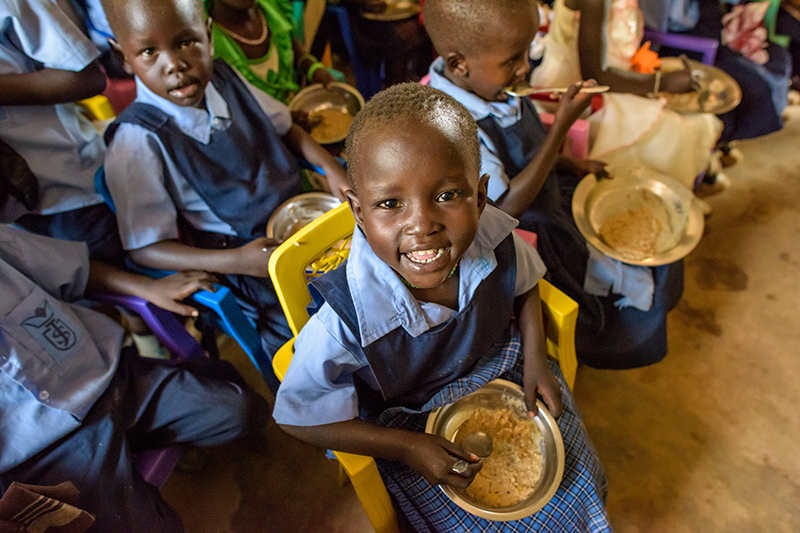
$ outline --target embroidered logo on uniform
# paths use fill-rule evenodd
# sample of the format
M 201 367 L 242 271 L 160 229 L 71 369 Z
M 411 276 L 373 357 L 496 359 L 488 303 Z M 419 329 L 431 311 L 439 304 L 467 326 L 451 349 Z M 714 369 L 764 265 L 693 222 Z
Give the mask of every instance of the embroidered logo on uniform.
M 40 341 L 44 340 L 51 346 L 57 350 L 64 352 L 69 350 L 75 345 L 77 337 L 76 333 L 72 327 L 65 320 L 54 313 L 46 300 L 42 305 L 36 308 L 33 315 L 25 319 L 22 324 L 28 331 L 33 336 L 46 348 L 46 346 Z

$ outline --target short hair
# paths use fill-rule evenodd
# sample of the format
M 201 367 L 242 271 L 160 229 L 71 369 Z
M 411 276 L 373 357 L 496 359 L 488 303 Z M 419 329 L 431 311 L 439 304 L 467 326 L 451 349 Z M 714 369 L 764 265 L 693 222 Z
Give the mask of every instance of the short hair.
M 426 0 L 424 6 L 425 27 L 437 52 L 443 56 L 451 52 L 459 52 L 471 55 L 480 49 L 490 36 L 492 22 L 498 19 L 498 13 L 532 8 L 538 5 L 537 0 Z
M 171 6 L 176 6 L 180 4 L 188 4 L 201 21 L 205 21 L 207 16 L 204 5 L 202 0 L 101 0 L 101 4 L 111 29 L 116 37 L 126 33 L 129 27 L 127 23 L 129 19 L 129 9 L 133 6 L 140 5 L 146 3 L 151 3 L 163 9 Z
M 345 142 L 345 149 L 348 156 L 347 174 L 349 185 L 356 190 L 353 177 L 358 170 L 358 153 L 367 148 L 369 140 L 377 129 L 390 125 L 395 126 L 405 121 L 415 121 L 422 124 L 429 124 L 442 133 L 456 146 L 462 150 L 480 167 L 480 150 L 477 124 L 465 107 L 446 93 L 428 86 L 410 82 L 395 85 L 375 95 L 356 116 L 351 126 Z

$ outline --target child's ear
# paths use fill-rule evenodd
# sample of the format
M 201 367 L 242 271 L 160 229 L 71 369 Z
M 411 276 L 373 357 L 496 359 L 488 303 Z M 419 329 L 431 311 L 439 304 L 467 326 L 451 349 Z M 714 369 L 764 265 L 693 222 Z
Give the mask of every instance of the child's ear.
M 467 77 L 469 72 L 467 62 L 465 56 L 459 52 L 451 52 L 444 58 L 447 69 L 453 74 L 460 77 Z
M 108 37 L 107 40 L 111 48 L 112 52 L 122 66 L 124 70 L 127 74 L 134 75 L 133 70 L 131 66 L 127 61 L 120 45 L 116 39 L 112 37 Z
M 483 174 L 479 179 L 478 187 L 476 193 L 478 204 L 479 214 L 483 214 L 482 213 L 488 201 L 488 188 L 489 174 Z
M 363 214 L 358 197 L 353 189 L 347 189 L 345 192 L 346 197 L 351 210 L 358 225 L 362 227 L 363 221 Z

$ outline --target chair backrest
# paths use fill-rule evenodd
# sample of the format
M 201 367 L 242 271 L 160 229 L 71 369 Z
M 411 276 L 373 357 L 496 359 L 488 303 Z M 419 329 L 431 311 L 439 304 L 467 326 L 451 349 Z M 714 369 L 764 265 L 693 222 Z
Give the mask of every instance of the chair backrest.
M 349 253 L 349 242 L 355 227 L 355 221 L 347 204 L 342 204 L 311 223 L 288 239 L 272 254 L 269 264 L 270 275 L 292 331 L 296 336 L 308 320 L 307 306 L 311 300 L 307 285 L 312 279 L 336 267 L 344 261 Z M 548 318 L 546 331 L 548 355 L 558 362 L 570 387 L 574 385 L 575 374 L 577 367 L 574 340 L 578 309 L 577 303 L 543 279 L 539 284 L 544 314 Z M 276 369 L 276 373 L 281 377 L 286 368 Z
M 344 261 L 349 253 L 349 242 L 355 227 L 355 221 L 347 203 L 343 203 L 312 222 L 286 240 L 271 255 L 269 263 L 269 272 L 290 327 L 295 336 L 309 319 L 306 309 L 311 300 L 307 285 L 312 279 L 336 267 Z

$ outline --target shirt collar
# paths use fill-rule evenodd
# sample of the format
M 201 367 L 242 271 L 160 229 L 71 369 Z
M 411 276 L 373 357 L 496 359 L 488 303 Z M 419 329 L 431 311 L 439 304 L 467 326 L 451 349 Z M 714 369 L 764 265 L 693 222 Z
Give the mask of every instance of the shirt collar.
M 357 228 L 352 238 L 351 249 L 346 266 L 346 272 L 357 317 L 362 346 L 366 346 L 399 327 L 403 327 L 412 337 L 417 337 L 430 328 L 421 306 L 392 269 L 375 255 L 361 230 Z M 477 287 L 498 266 L 493 249 L 518 225 L 516 220 L 494 207 L 488 205 L 481 216 L 475 239 L 462 258 L 459 265 L 459 310 L 464 308 L 472 298 Z M 377 306 L 376 302 L 386 302 Z
M 136 81 L 137 95 L 136 101 L 152 105 L 169 115 L 182 132 L 200 142 L 208 144 L 211 138 L 212 128 L 220 130 L 226 129 L 230 122 L 230 113 L 227 103 L 214 86 L 212 82 L 208 83 L 205 89 L 205 109 L 179 106 L 155 94 L 137 77 Z
M 429 69 L 431 87 L 441 90 L 451 96 L 466 107 L 476 121 L 482 120 L 490 115 L 497 118 L 501 127 L 506 127 L 519 121 L 521 117 L 521 103 L 519 97 L 511 97 L 505 102 L 489 102 L 469 91 L 456 85 L 444 76 L 445 63 L 443 58 L 439 57 L 431 65 Z

